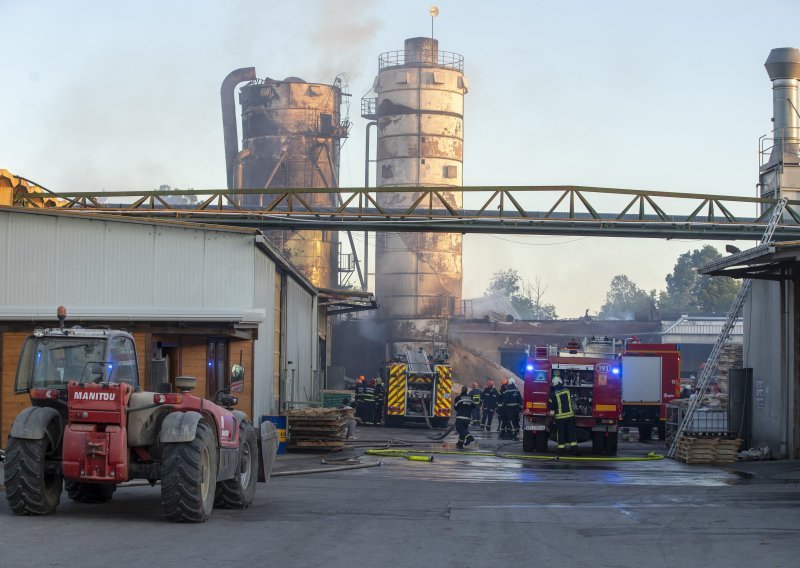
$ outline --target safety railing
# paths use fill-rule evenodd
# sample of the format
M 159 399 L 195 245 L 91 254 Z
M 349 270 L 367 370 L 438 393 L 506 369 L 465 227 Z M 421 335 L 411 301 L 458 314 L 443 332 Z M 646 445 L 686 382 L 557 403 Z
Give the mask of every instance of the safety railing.
M 412 66 L 416 67 L 425 66 L 433 66 L 451 69 L 462 72 L 464 59 L 462 55 L 456 53 L 444 51 L 404 50 L 398 50 L 382 53 L 379 57 L 379 69 L 381 70 L 386 68 L 404 66 Z
M 764 133 L 759 139 L 759 166 L 763 166 L 769 163 L 776 150 L 780 153 L 784 161 L 789 158 L 796 162 L 800 156 L 800 128 L 796 127 L 783 127 L 780 132 L 774 131 L 769 135 Z

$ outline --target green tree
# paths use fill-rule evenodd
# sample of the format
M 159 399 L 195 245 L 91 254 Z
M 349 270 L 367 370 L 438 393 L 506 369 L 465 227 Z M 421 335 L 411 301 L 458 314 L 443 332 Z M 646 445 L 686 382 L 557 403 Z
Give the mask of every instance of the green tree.
M 622 320 L 645 319 L 652 319 L 657 317 L 656 310 L 656 291 L 654 290 L 649 293 L 640 288 L 625 275 L 617 275 L 612 278 L 609 290 L 606 295 L 606 300 L 599 313 L 599 317 L 603 319 L 618 319 Z
M 494 273 L 485 292 L 487 295 L 499 293 L 507 297 L 523 319 L 533 319 L 550 320 L 558 318 L 555 306 L 542 301 L 547 288 L 542 282 L 540 277 L 536 277 L 533 282 L 523 279 L 515 269 L 505 269 Z
M 722 257 L 721 253 L 712 245 L 706 245 L 701 249 L 697 249 L 680 255 L 671 274 L 666 276 L 667 289 L 659 295 L 659 311 L 667 317 L 677 317 L 682 314 L 695 315 L 723 315 L 727 313 L 739 289 L 740 282 L 727 277 L 713 277 L 696 273 L 698 268 Z

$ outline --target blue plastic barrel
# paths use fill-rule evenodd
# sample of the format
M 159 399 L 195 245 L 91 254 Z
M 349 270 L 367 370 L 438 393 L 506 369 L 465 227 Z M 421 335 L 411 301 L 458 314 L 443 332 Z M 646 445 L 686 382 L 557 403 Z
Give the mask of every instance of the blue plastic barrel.
M 286 453 L 286 442 L 287 420 L 287 416 L 262 416 L 262 422 L 267 421 L 272 422 L 276 426 L 278 438 L 278 447 L 277 454 L 281 455 Z

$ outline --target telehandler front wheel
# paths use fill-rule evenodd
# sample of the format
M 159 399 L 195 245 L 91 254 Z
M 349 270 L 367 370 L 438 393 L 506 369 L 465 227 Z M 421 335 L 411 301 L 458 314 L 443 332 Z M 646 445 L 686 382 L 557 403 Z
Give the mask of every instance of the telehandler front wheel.
M 242 422 L 240 434 L 239 465 L 235 476 L 231 479 L 220 481 L 216 486 L 215 506 L 226 508 L 232 508 L 243 509 L 248 507 L 252 501 L 255 493 L 259 462 L 259 452 L 255 430 L 249 422 Z
M 181 522 L 203 522 L 208 519 L 213 509 L 218 465 L 217 447 L 210 427 L 200 421 L 197 425 L 194 441 L 166 444 L 163 453 L 161 489 L 161 500 L 165 515 L 169 520 Z
M 60 461 L 59 448 L 55 447 L 53 440 L 60 439 L 55 425 L 51 425 L 43 439 L 22 439 L 9 436 L 5 459 L 4 476 L 5 490 L 10 509 L 17 515 L 45 515 L 54 513 L 59 504 L 63 483 L 63 479 L 60 469 Z

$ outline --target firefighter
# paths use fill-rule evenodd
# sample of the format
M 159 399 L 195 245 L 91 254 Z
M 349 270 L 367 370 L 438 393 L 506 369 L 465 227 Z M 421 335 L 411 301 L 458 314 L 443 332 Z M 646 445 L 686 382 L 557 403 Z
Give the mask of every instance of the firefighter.
M 364 386 L 364 424 L 375 425 L 375 379 L 370 379 L 365 388 Z
M 474 437 L 469 432 L 469 428 L 472 414 L 474 407 L 474 402 L 472 398 L 468 393 L 467 387 L 463 386 L 459 396 L 457 396 L 454 402 L 454 408 L 456 412 L 456 429 L 458 433 L 457 449 L 462 449 L 474 441 Z
M 364 390 L 366 385 L 364 383 L 364 376 L 360 375 L 356 381 L 354 391 L 354 396 L 356 413 L 356 417 L 363 421 L 365 416 L 364 407 Z
M 552 382 L 552 388 L 549 401 L 550 414 L 554 416 L 555 420 L 557 435 L 557 446 L 560 451 L 564 450 L 566 446 L 570 446 L 573 451 L 577 451 L 577 437 L 575 415 L 572 406 L 571 395 L 568 389 L 564 385 L 559 372 L 556 370 L 553 375 Z
M 379 425 L 382 424 L 385 399 L 385 390 L 383 386 L 381 378 L 376 378 L 375 393 L 375 424 Z
M 503 437 L 504 427 L 504 417 L 505 415 L 503 409 L 503 393 L 507 390 L 508 380 L 507 378 L 503 378 L 499 392 L 497 405 L 498 425 L 498 431 L 501 432 L 501 437 Z
M 482 400 L 483 412 L 480 427 L 487 432 L 491 432 L 491 426 L 495 411 L 497 407 L 500 394 L 494 386 L 494 381 L 490 378 L 487 382 L 487 386 L 482 393 Z
M 482 397 L 482 392 L 479 387 L 479 383 L 475 380 L 472 384 L 472 389 L 469 391 L 469 395 L 472 399 L 475 406 L 474 407 L 472 412 L 471 421 L 471 425 L 480 425 L 480 413 Z
M 514 378 L 510 376 L 506 389 L 503 393 L 502 398 L 503 409 L 502 413 L 504 420 L 501 431 L 501 438 L 509 438 L 514 440 L 518 440 L 519 429 L 520 413 L 523 401 L 520 393 L 516 386 L 516 382 Z

